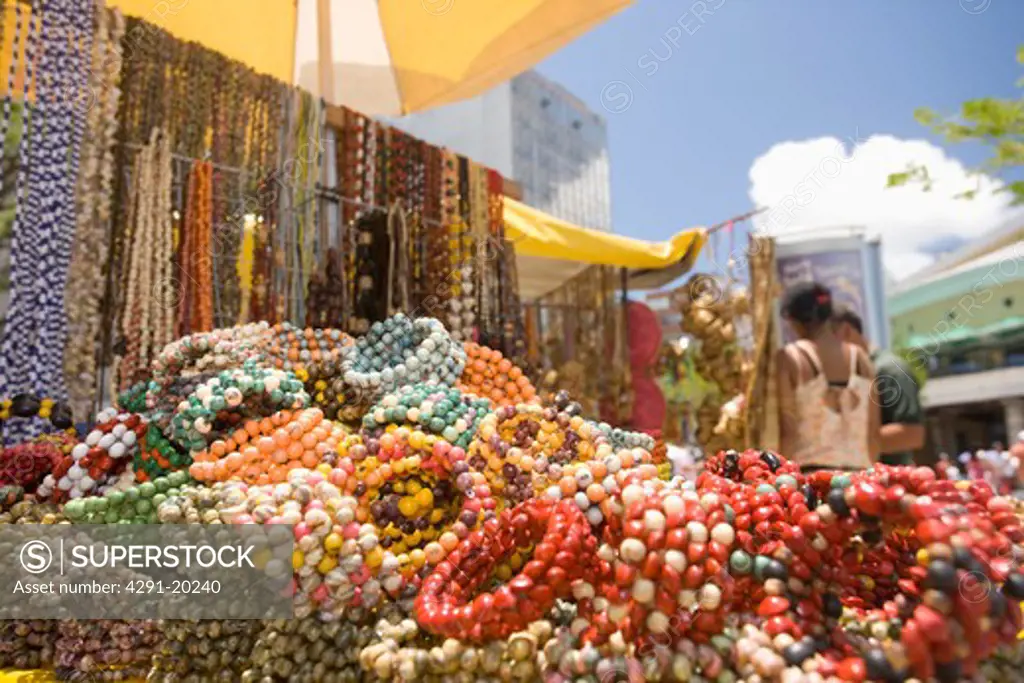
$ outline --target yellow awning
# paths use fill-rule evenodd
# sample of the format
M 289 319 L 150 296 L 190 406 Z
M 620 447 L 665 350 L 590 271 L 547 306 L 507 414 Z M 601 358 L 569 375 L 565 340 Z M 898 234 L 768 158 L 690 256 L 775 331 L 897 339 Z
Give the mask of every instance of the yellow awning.
M 708 233 L 702 228 L 693 228 L 679 232 L 664 242 L 650 242 L 581 227 L 566 222 L 507 197 L 504 203 L 505 236 L 513 242 L 516 251 L 521 294 L 524 299 L 533 299 L 548 293 L 590 265 L 602 265 L 629 269 L 633 287 L 644 288 L 659 286 L 678 277 L 688 269 L 704 245 Z
M 329 0 L 330 21 L 321 25 L 320 4 L 315 0 L 106 0 L 127 15 L 139 17 L 181 39 L 196 42 L 285 82 L 294 83 L 338 105 L 343 105 L 370 116 L 407 114 L 472 97 L 526 70 L 630 4 L 633 0 L 366 0 Z M 329 44 L 331 67 L 322 74 L 333 74 L 333 82 L 325 81 L 332 92 L 320 93 L 320 60 Z M 7 74 L 12 31 L 5 30 L 0 72 Z M 127 37 L 126 60 L 134 44 L 148 39 L 145 31 Z M 13 25 L 13 3 L 5 3 L 8 13 L 6 26 Z

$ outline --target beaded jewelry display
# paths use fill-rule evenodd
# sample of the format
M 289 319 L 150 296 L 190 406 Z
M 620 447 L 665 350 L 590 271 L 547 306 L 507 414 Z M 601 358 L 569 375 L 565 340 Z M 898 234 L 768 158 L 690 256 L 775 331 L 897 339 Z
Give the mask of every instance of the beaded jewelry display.
M 364 646 L 359 653 L 359 663 L 366 675 L 384 681 L 434 680 L 453 675 L 474 680 L 500 679 L 504 674 L 516 680 L 539 680 L 551 662 L 551 669 L 560 658 L 549 656 L 558 651 L 552 649 L 555 624 L 547 620 L 534 621 L 524 630 L 513 633 L 506 639 L 490 641 L 480 645 L 451 638 L 442 640 L 436 638 L 426 639 L 424 633 L 413 619 L 381 621 L 374 630 L 382 636 L 381 642 Z M 572 672 L 564 671 L 566 677 Z
M 293 372 L 310 364 L 324 362 L 328 363 L 337 362 L 343 354 L 345 348 L 354 345 L 354 339 L 338 329 L 324 328 L 297 328 L 286 322 L 274 326 L 270 331 L 272 336 L 262 356 L 263 362 L 279 369 Z
M 134 478 L 140 482 L 152 480 L 188 468 L 192 461 L 190 455 L 165 437 L 160 428 L 154 423 L 150 423 L 138 450 L 134 458 L 133 467 Z
M 421 626 L 433 632 L 463 640 L 478 641 L 507 637 L 545 615 L 554 605 L 556 599 L 570 597 L 573 584 L 586 576 L 595 583 L 602 580 L 609 567 L 597 557 L 597 543 L 583 514 L 570 502 L 556 503 L 535 498 L 508 510 L 481 530 L 472 533 L 446 559 L 453 569 L 448 571 L 437 570 L 424 580 L 416 599 L 416 619 Z M 492 593 L 475 593 L 485 581 L 497 560 L 523 542 L 535 545 L 532 558 L 515 577 Z M 475 594 L 471 601 L 466 597 Z
M 488 190 L 488 169 L 473 162 L 468 162 L 469 217 L 470 239 L 468 240 L 466 257 L 473 265 L 471 284 L 471 290 L 465 293 L 465 302 L 469 309 L 468 325 L 473 335 L 471 339 L 482 340 L 482 331 L 493 330 L 492 307 L 494 303 L 486 298 L 489 292 L 488 250 L 492 242 L 490 232 L 490 210 Z
M 41 134 L 41 120 L 33 128 L 32 145 L 39 144 L 39 185 L 30 177 L 30 201 L 38 201 L 40 222 L 33 226 L 38 241 L 36 297 L 32 312 L 36 319 L 36 336 L 27 353 L 37 372 L 35 392 L 51 393 L 64 401 L 68 397 L 62 368 L 67 334 L 64 294 L 75 226 L 74 209 L 74 186 L 79 164 L 79 146 L 84 132 L 87 97 L 67 97 L 67 93 L 84 93 L 90 65 L 82 61 L 81 54 L 91 55 L 94 25 L 93 4 L 87 0 L 72 0 L 64 7 L 47 13 L 43 20 L 42 46 L 43 50 L 39 74 L 44 82 L 48 74 L 54 79 L 47 84 L 37 83 L 35 112 L 46 122 L 47 135 Z M 81 51 L 71 49 L 72 45 L 81 46 Z
M 148 391 L 148 395 L 155 401 L 155 395 L 175 379 L 237 367 L 249 359 L 257 358 L 270 341 L 269 326 L 265 321 L 186 336 L 176 340 L 165 346 L 151 364 L 152 379 Z
M 341 359 L 309 363 L 309 367 L 299 368 L 295 374 L 303 383 L 312 400 L 312 405 L 321 408 L 328 419 L 357 425 L 363 414 L 363 406 L 353 398 L 362 394 L 346 386 L 342 378 Z
M 4 642 L 4 647 L 0 652 L 0 667 L 21 670 L 38 670 L 52 667 L 56 644 L 58 622 L 50 620 L 37 620 L 27 621 L 5 620 L 0 625 L 0 641 Z
M 395 392 L 386 395 L 363 416 L 364 438 L 375 436 L 387 425 L 411 425 L 442 437 L 451 444 L 466 448 L 475 435 L 480 422 L 489 408 L 489 401 L 464 395 L 458 389 L 441 386 L 434 382 L 402 386 Z
M 212 182 L 213 168 L 209 162 L 196 162 L 190 169 L 188 184 L 188 197 L 178 256 L 179 270 L 177 302 L 177 318 L 180 334 L 208 331 L 214 328 L 212 271 L 213 265 L 212 234 Z
M 89 91 L 95 100 L 87 110 L 87 126 L 81 149 L 80 171 L 76 189 L 77 223 L 66 292 L 66 303 L 69 329 L 64 370 L 68 382 L 72 408 L 77 414 L 87 415 L 92 408 L 98 386 L 96 362 L 97 346 L 100 340 L 100 306 L 104 294 L 105 280 L 103 270 L 96 265 L 108 259 L 108 222 L 111 217 L 111 201 L 113 190 L 114 145 L 117 128 L 117 114 L 120 100 L 119 71 L 121 64 L 121 43 L 125 26 L 120 10 L 106 8 L 98 4 L 96 10 L 96 36 L 93 44 L 92 67 L 89 73 Z
M 463 391 L 487 399 L 492 405 L 503 406 L 532 402 L 536 397 L 536 391 L 528 377 L 499 351 L 471 342 L 465 342 L 464 347 L 467 357 L 466 366 L 457 386 Z
M 656 443 L 655 439 L 649 435 L 620 428 L 614 428 L 607 424 L 608 423 L 594 423 L 597 428 L 603 433 L 615 449 L 630 449 L 639 448 L 653 453 Z
M 122 681 L 145 676 L 149 669 L 151 654 L 159 642 L 160 632 L 156 621 L 140 621 L 100 620 L 92 621 L 64 620 L 58 622 L 58 637 L 55 664 L 55 673 L 61 680 L 73 680 L 77 677 L 90 676 L 102 681 Z
M 324 420 L 323 412 L 316 408 L 310 408 L 293 414 L 288 411 L 281 411 L 261 420 L 250 420 L 223 440 L 213 441 L 208 449 L 195 454 L 189 472 L 196 482 L 238 480 L 254 484 L 274 484 L 286 482 L 289 471 L 300 468 L 313 469 L 322 462 L 333 465 L 338 444 L 346 434 L 341 427 Z
M 134 168 L 136 179 L 136 202 L 133 208 L 134 225 L 126 245 L 128 263 L 122 335 L 128 349 L 119 366 L 122 388 L 135 383 L 159 351 L 173 339 L 177 283 L 172 276 L 172 233 L 170 204 L 171 186 L 171 157 L 169 141 L 158 130 L 154 130 L 149 143 L 140 152 Z
M 282 409 L 295 410 L 308 406 L 309 398 L 301 383 L 290 373 L 260 367 L 252 360 L 245 362 L 241 368 L 224 371 L 202 384 L 178 406 L 170 422 L 169 438 L 183 448 L 187 448 L 193 454 L 203 450 L 228 429 L 234 426 L 244 414 L 267 415 Z
M 287 483 L 273 487 L 247 486 L 238 482 L 221 483 L 203 494 L 207 501 L 202 508 L 213 518 L 236 524 L 285 524 L 291 527 L 295 536 L 294 564 L 296 588 L 294 603 L 296 619 L 315 615 L 330 622 L 340 618 L 350 609 L 363 607 L 369 609 L 381 603 L 389 595 L 398 595 L 405 585 L 393 553 L 381 550 L 374 526 L 357 522 L 355 499 L 342 493 L 338 486 L 344 486 L 347 476 L 344 470 L 323 466 L 316 471 L 295 470 L 290 473 Z M 194 507 L 188 500 L 194 494 L 187 490 L 180 497 L 168 500 L 159 508 L 162 519 L 169 520 L 192 516 Z
M 75 499 L 88 495 L 117 478 L 131 463 L 139 442 L 147 427 L 145 420 L 137 414 L 120 413 L 111 408 L 97 415 L 97 424 L 84 440 L 73 447 L 69 457 L 63 460 L 40 484 L 38 493 L 41 498 L 51 498 L 55 500 Z
M 533 475 L 539 475 L 538 485 L 555 474 L 548 469 L 552 465 L 559 467 L 573 461 L 585 461 L 595 457 L 599 445 L 594 438 L 601 435 L 581 418 L 531 404 L 499 408 L 486 416 L 480 425 L 477 438 L 470 447 L 471 463 L 478 469 L 485 470 L 492 477 L 504 476 L 503 467 L 507 465 L 522 470 L 528 477 L 525 487 L 517 494 L 510 491 L 504 494 L 512 500 L 522 500 L 533 495 Z M 612 450 L 606 443 L 600 455 L 608 455 Z M 506 477 L 506 485 L 514 483 Z M 521 480 L 514 475 L 516 482 Z
M 374 525 L 380 538 L 381 548 L 396 553 L 399 570 L 407 576 L 421 569 L 425 564 L 436 565 L 481 521 L 491 517 L 497 505 L 483 476 L 470 471 L 464 450 L 430 434 L 414 429 L 399 427 L 362 443 L 360 439 L 349 438 L 339 446 L 339 454 L 351 459 L 355 477 L 349 479 L 346 489 L 356 495 L 360 506 L 357 515 Z
M 333 246 L 327 250 L 323 274 L 314 273 L 309 282 L 306 304 L 306 325 L 315 328 L 340 328 L 346 326 L 346 283 L 344 275 L 343 258 Z
M 454 338 L 461 341 L 471 339 L 471 333 L 463 316 L 471 317 L 472 313 L 467 305 L 468 297 L 472 293 L 473 264 L 470 256 L 472 252 L 466 248 L 471 238 L 461 211 L 464 200 L 462 189 L 465 169 L 460 158 L 452 152 L 444 151 L 442 177 L 443 188 L 442 211 L 442 224 L 448 232 L 445 269 L 442 275 L 443 286 L 441 290 L 446 312 L 446 323 Z
M 356 221 L 354 230 L 356 235 L 355 278 L 356 278 L 352 330 L 356 334 L 366 334 L 370 329 L 370 325 L 387 317 L 387 298 L 379 293 L 379 284 L 387 285 L 389 249 L 386 216 L 381 212 L 374 212 L 365 215 Z
M 146 409 L 146 395 L 148 387 L 148 383 L 144 381 L 133 385 L 119 394 L 115 405 L 121 410 L 127 412 L 144 412 Z
M 355 345 L 342 362 L 343 378 L 345 383 L 371 400 L 382 393 L 389 392 L 404 384 L 433 380 L 447 386 L 454 386 L 465 365 L 465 353 L 460 344 L 453 341 L 441 323 L 433 318 L 410 319 L 401 313 L 381 322 L 374 323 L 367 334 L 357 340 Z
M 28 493 L 33 493 L 46 475 L 60 463 L 65 456 L 56 444 L 44 442 L 30 442 L 3 449 L 0 455 L 0 487 L 17 487 Z
M 353 610 L 345 615 L 342 620 L 327 622 L 312 619 L 302 620 L 280 620 L 266 622 L 248 660 L 248 666 L 239 679 L 244 683 L 258 683 L 262 681 L 336 681 L 340 683 L 355 683 L 360 680 L 357 664 L 360 650 L 377 638 L 363 614 L 367 610 Z M 389 616 L 394 610 L 385 605 L 376 611 Z
M 36 358 L 29 362 L 36 335 L 40 334 L 36 321 L 36 289 L 46 280 L 37 271 L 41 264 L 40 243 L 56 239 L 52 232 L 52 222 L 42 223 L 40 212 L 43 199 L 38 195 L 49 187 L 44 171 L 50 168 L 50 149 L 42 150 L 41 125 L 32 126 L 34 117 L 45 120 L 46 108 L 38 106 L 24 108 L 16 190 L 15 215 L 12 231 L 10 262 L 10 292 L 2 340 L 2 366 L 0 370 L 0 395 L 22 392 L 50 393 L 38 389 L 40 382 Z M 26 91 L 36 88 L 36 99 L 45 102 L 46 87 L 61 76 L 53 73 L 54 65 L 51 57 L 52 21 L 44 22 L 42 3 L 37 1 L 32 4 L 28 30 L 25 40 L 25 68 L 23 84 Z M 15 443 L 30 437 L 34 423 L 4 424 L 4 443 Z M 12 56 L 9 78 L 10 92 L 18 59 Z M 21 3 L 15 3 L 16 27 L 21 25 Z M 10 114 L 9 100 L 5 99 L 4 119 L 6 127 Z M 35 80 L 36 64 L 41 73 L 38 85 Z M 41 51 L 37 60 L 36 48 Z
M 171 422 L 180 405 L 185 401 L 201 386 L 218 375 L 215 371 L 176 378 L 164 387 L 147 393 L 147 407 L 146 414 L 151 425 L 155 426 L 162 435 L 170 434 Z M 172 448 L 188 453 L 187 449 L 175 443 L 171 443 Z M 149 389 L 153 389 L 152 381 Z
M 157 512 L 160 505 L 170 497 L 179 495 L 181 488 L 189 483 L 188 475 L 183 472 L 175 472 L 163 477 L 158 477 L 149 482 L 145 482 L 119 490 L 110 490 L 103 495 L 70 500 L 64 505 L 63 510 L 69 521 L 76 524 L 154 524 L 159 522 Z
M 161 641 L 152 658 L 152 667 L 148 675 L 151 680 L 210 680 L 219 677 L 241 680 L 258 637 L 265 625 L 260 620 L 224 620 L 178 621 L 165 620 L 161 622 Z

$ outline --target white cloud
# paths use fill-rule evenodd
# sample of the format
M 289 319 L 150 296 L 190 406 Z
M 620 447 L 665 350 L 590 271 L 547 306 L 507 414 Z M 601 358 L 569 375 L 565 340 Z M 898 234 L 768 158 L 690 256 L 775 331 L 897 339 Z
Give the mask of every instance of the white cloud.
M 972 239 L 1003 224 L 1013 215 L 1006 194 L 992 194 L 999 182 L 982 176 L 979 194 L 972 200 L 956 199 L 955 194 L 978 187 L 978 178 L 968 176 L 968 171 L 960 162 L 947 156 L 942 149 L 924 140 L 903 140 L 882 134 L 863 141 L 830 137 L 776 144 L 754 161 L 750 169 L 750 197 L 755 206 L 768 206 L 772 210 L 755 219 L 755 227 L 775 235 L 815 228 L 857 225 L 865 227 L 870 236 L 882 236 L 884 264 L 898 280 L 933 262 L 934 245 Z M 906 169 L 909 164 L 925 165 L 934 181 L 930 193 L 916 186 L 886 189 L 888 174 Z

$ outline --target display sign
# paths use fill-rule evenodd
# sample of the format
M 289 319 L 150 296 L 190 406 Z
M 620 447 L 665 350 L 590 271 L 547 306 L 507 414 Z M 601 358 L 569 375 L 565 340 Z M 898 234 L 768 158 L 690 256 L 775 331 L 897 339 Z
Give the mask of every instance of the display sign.
M 845 306 L 853 310 L 868 324 L 870 320 L 868 313 L 866 285 L 862 254 L 861 250 L 851 249 L 847 250 L 827 251 L 786 255 L 781 254 L 776 258 L 780 283 L 784 289 L 803 281 L 816 281 L 830 288 L 835 304 Z M 788 343 L 796 339 L 788 325 L 783 324 L 784 341 Z

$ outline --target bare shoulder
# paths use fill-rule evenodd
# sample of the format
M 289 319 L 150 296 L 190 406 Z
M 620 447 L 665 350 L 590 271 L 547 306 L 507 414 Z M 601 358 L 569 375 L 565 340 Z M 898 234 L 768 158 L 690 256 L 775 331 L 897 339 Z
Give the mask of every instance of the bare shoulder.
M 858 372 L 863 376 L 873 378 L 875 374 L 875 369 L 869 353 L 864 349 L 853 344 L 853 348 L 856 355 Z
M 792 377 L 795 372 L 795 363 L 790 349 L 792 345 L 786 345 L 777 350 L 775 359 L 777 372 L 782 376 L 787 377 Z

